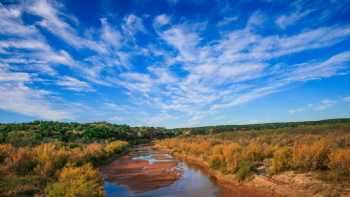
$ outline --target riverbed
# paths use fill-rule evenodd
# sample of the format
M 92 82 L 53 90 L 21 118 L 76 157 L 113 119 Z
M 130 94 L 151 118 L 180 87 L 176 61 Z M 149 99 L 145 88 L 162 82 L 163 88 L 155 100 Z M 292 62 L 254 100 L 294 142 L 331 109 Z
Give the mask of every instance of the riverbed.
M 135 147 L 129 154 L 119 158 L 100 169 L 104 177 L 105 194 L 109 197 L 119 196 L 117 197 L 182 197 L 226 197 L 237 196 L 252 197 L 269 196 L 255 190 L 244 187 L 225 186 L 218 183 L 212 178 L 202 169 L 175 158 L 165 151 L 157 150 L 148 145 Z

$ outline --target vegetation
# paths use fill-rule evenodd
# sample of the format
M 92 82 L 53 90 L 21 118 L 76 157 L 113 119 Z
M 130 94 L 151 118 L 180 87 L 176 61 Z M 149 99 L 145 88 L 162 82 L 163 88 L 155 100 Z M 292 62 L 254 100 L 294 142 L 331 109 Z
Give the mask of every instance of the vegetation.
M 191 136 L 185 135 L 169 139 L 157 140 L 156 146 L 171 150 L 175 154 L 199 159 L 207 164 L 209 168 L 219 171 L 224 174 L 231 174 L 239 180 L 242 181 L 248 178 L 253 174 L 272 175 L 290 170 L 302 172 L 313 172 L 321 174 L 332 174 L 334 178 L 327 180 L 334 183 L 338 180 L 343 180 L 336 183 L 343 184 L 350 183 L 350 122 L 345 120 L 337 121 L 326 121 L 319 124 L 287 124 L 291 127 L 284 127 L 280 126 L 272 129 L 263 129 L 241 130 L 215 133 L 204 135 L 195 135 Z
M 350 119 L 337 119 L 324 121 L 306 122 L 256 124 L 252 125 L 232 125 L 191 128 L 168 129 L 157 127 L 132 127 L 125 125 L 118 125 L 102 122 L 81 124 L 77 123 L 66 123 L 47 121 L 36 121 L 28 123 L 22 123 L 0 124 L 0 196 L 85 196 L 89 197 L 104 196 L 102 177 L 95 168 L 99 165 L 108 161 L 116 155 L 120 155 L 130 145 L 141 142 L 148 142 L 155 139 L 157 145 L 171 150 L 175 153 L 189 156 L 200 159 L 213 169 L 226 174 L 234 175 L 238 180 L 243 181 L 256 173 L 273 175 L 285 171 L 292 170 L 310 172 L 321 172 L 321 178 L 328 181 L 336 181 L 340 183 L 350 183 Z
M 52 143 L 46 143 L 31 147 L 16 147 L 10 144 L 0 144 L 0 196 L 68 196 L 85 196 L 90 197 L 104 196 L 102 178 L 94 167 L 114 155 L 120 153 L 127 148 L 128 143 L 124 141 L 111 141 L 113 142 L 85 144 L 68 144 L 60 142 Z
M 174 136 L 173 131 L 160 127 L 131 127 L 127 125 L 118 125 L 105 122 L 87 123 L 83 124 L 77 123 L 66 123 L 50 121 L 36 121 L 28 123 L 18 123 L 0 124 L 0 143 L 8 143 L 17 146 L 30 146 L 37 145 L 44 142 L 55 142 L 55 141 L 83 143 L 96 142 L 108 140 L 123 140 L 133 142 L 131 141 L 149 140 Z

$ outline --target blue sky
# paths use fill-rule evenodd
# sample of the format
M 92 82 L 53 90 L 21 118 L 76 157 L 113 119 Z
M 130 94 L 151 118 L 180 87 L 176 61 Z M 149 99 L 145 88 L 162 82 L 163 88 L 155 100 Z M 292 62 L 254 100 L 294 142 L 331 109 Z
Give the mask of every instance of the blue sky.
M 251 0 L 234 1 L 176 0 L 153 1 L 149 0 L 111 1 L 50 1 L 38 0 L 30 1 L 0 0 L 0 122 L 32 121 L 38 119 L 81 122 L 104 121 L 134 125 L 144 125 L 178 127 L 220 124 L 237 124 L 263 122 L 312 120 L 341 117 L 350 117 L 350 4 L 345 0 L 294 1 L 272 0 L 255 1 Z

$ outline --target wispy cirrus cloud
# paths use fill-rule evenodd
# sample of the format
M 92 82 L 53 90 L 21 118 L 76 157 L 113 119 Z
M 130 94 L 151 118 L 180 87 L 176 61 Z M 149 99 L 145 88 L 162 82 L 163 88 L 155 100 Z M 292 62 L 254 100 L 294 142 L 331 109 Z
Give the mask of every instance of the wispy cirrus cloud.
M 117 101 L 136 108 L 118 108 L 117 104 L 96 108 L 94 112 L 104 112 L 107 106 L 116 113 L 110 120 L 116 121 L 125 120 L 122 114 L 134 113 L 139 122 L 147 122 L 158 124 L 174 120 L 190 124 L 198 124 L 211 115 L 283 90 L 291 85 L 346 74 L 349 70 L 350 51 L 346 47 L 321 56 L 313 55 L 305 57 L 301 54 L 334 47 L 350 38 L 350 24 L 321 24 L 286 32 L 300 21 L 318 11 L 312 8 L 302 9 L 293 7 L 285 14 L 271 16 L 263 9 L 254 10 L 246 17 L 223 16 L 212 24 L 212 19 L 193 19 L 189 20 L 167 13 L 150 16 L 133 13 L 126 13 L 122 16 L 114 17 L 110 12 L 97 17 L 97 24 L 90 26 L 79 21 L 80 19 L 69 12 L 63 3 L 54 1 L 37 0 L 12 6 L 0 5 L 0 64 L 6 65 L 1 71 L 0 76 L 1 88 L 8 91 L 11 83 L 17 90 L 11 93 L 5 92 L 2 96 L 18 96 L 16 101 L 6 100 L 2 101 L 2 109 L 37 117 L 53 119 L 73 118 L 76 112 L 61 109 L 63 105 L 70 106 L 63 93 L 50 88 L 58 86 L 67 91 L 78 92 L 82 95 L 94 94 L 97 98 L 112 97 Z M 325 100 L 319 104 L 320 111 L 336 104 Z M 29 23 L 24 20 L 26 13 L 35 16 L 35 20 Z M 57 105 L 51 101 L 53 96 L 62 100 L 62 105 Z M 304 108 L 290 109 L 291 114 L 302 112 Z M 263 31 L 271 25 L 280 27 L 273 31 Z M 29 101 L 33 101 L 33 107 L 22 109 Z M 289 61 L 285 59 L 295 56 L 299 57 Z M 232 23 L 239 24 L 232 29 Z M 34 112 L 35 107 L 39 108 L 38 112 Z M 225 26 L 224 32 L 219 28 Z M 144 113 L 138 111 L 142 107 Z
M 57 85 L 64 87 L 66 89 L 80 92 L 89 91 L 94 91 L 94 90 L 87 82 L 83 81 L 80 80 L 72 77 L 66 76 L 64 76 L 57 81 Z

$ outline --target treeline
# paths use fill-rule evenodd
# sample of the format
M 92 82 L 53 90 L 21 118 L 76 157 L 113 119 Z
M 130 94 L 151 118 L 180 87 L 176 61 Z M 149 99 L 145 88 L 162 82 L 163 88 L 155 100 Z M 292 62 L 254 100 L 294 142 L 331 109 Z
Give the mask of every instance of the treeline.
M 83 124 L 79 123 L 69 123 L 49 121 L 36 121 L 28 123 L 18 123 L 0 124 L 0 143 L 9 143 L 17 146 L 36 145 L 45 142 L 59 141 L 66 142 L 80 142 L 85 143 L 109 140 L 124 140 L 129 141 L 147 139 L 149 140 L 175 136 L 174 135 L 173 131 L 160 127 L 131 127 L 127 125 L 119 125 L 106 122 L 87 123 Z
M 16 147 L 10 144 L 0 144 L 0 196 L 41 196 L 58 197 L 67 196 L 101 197 L 105 196 L 102 177 L 99 172 L 95 167 L 102 162 L 106 162 L 115 155 L 122 153 L 128 147 L 128 143 L 124 141 L 114 141 L 107 143 L 75 144 L 66 144 L 61 142 L 51 143 L 46 143 L 35 146 Z
M 330 119 L 330 120 L 299 122 L 273 123 L 238 125 L 225 125 L 201 127 L 168 129 L 163 127 L 133 127 L 126 125 L 113 124 L 106 122 L 84 123 L 70 123 L 50 121 L 35 121 L 27 123 L 16 123 L 0 124 L 0 143 L 9 143 L 17 146 L 36 145 L 45 142 L 59 141 L 66 142 L 73 142 L 88 143 L 101 141 L 120 140 L 132 141 L 160 139 L 183 135 L 214 134 L 224 132 L 230 132 L 256 130 L 295 128 L 305 126 L 335 124 L 343 124 L 350 123 L 350 119 Z
M 336 185 L 337 187 L 348 189 L 350 186 L 350 123 L 347 121 L 332 121 L 327 123 L 319 124 L 310 123 L 293 127 L 285 127 L 273 129 L 240 131 L 232 132 L 225 132 L 217 134 L 180 137 L 157 141 L 156 145 L 170 150 L 175 154 L 199 159 L 213 169 L 225 174 L 233 175 L 237 180 L 241 181 L 245 180 L 255 174 L 261 174 L 269 176 L 290 170 L 304 172 L 313 172 L 317 178 Z
M 253 124 L 231 125 L 221 125 L 209 126 L 199 127 L 183 128 L 179 128 L 171 129 L 172 133 L 179 135 L 183 134 L 186 135 L 209 134 L 213 134 L 223 132 L 235 131 L 250 130 L 262 130 L 271 129 L 290 128 L 294 128 L 302 126 L 323 125 L 329 124 L 346 123 L 350 123 L 350 118 L 344 118 L 340 119 L 331 119 L 315 121 L 290 122 L 270 123 Z

